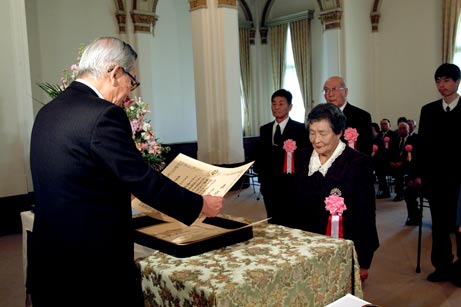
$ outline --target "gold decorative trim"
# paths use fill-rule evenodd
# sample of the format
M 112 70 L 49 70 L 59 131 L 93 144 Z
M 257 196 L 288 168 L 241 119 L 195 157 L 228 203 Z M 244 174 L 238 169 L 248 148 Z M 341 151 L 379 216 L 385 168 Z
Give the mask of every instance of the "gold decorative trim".
M 370 17 L 372 28 L 372 32 L 378 32 L 378 28 L 380 19 L 380 14 L 379 10 L 381 5 L 382 0 L 374 0 L 373 3 L 372 11 L 370 15 Z
M 114 0 L 115 2 L 116 9 L 115 18 L 116 18 L 119 29 L 119 33 L 125 33 L 126 31 L 126 14 L 124 2 L 123 0 Z
M 142 12 L 137 11 L 133 11 L 131 12 L 131 16 L 134 26 L 134 32 L 137 33 L 135 32 L 153 33 L 153 30 L 155 26 L 156 21 L 158 20 L 158 16 L 156 14 L 152 13 Z
M 217 0 L 218 8 L 222 7 L 237 8 L 237 1 L 235 0 Z
M 340 29 L 341 27 L 342 14 L 342 10 L 335 10 L 330 12 L 320 13 L 319 18 L 324 27 L 324 30 L 336 29 Z
M 207 7 L 207 0 L 189 0 L 190 10 L 191 11 L 201 9 L 206 9 Z

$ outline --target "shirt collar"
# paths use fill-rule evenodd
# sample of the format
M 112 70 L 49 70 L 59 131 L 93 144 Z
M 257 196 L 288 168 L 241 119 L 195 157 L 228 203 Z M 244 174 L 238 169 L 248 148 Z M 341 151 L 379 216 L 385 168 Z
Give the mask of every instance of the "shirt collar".
M 313 174 L 317 171 L 318 171 L 324 176 L 325 176 L 328 170 L 339 155 L 341 155 L 345 148 L 346 148 L 346 144 L 344 142 L 340 141 L 338 145 L 329 159 L 322 165 L 320 161 L 318 153 L 314 150 L 312 153 L 309 164 L 308 176 L 314 175 Z
M 273 130 L 274 133 L 277 125 L 277 123 L 280 127 L 281 131 L 282 134 L 286 126 L 289 119 L 289 117 L 286 118 L 286 119 L 279 123 L 276 122 L 278 121 L 274 121 Z
M 82 79 L 76 79 L 76 81 L 81 83 L 87 86 L 93 90 L 98 96 L 99 98 L 104 99 L 105 99 L 102 94 L 101 94 L 99 90 L 96 89 L 93 85 L 86 81 Z
M 446 103 L 445 99 L 442 99 L 443 103 L 442 102 L 443 106 L 443 110 L 446 110 L 447 105 L 448 106 L 450 107 L 450 111 L 454 109 L 457 105 L 459 101 L 459 95 L 458 98 L 454 100 L 449 104 Z

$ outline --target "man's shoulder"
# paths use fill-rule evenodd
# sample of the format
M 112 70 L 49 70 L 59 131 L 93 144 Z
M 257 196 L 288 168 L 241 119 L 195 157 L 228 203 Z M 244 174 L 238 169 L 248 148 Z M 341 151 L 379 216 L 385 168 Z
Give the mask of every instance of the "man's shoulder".
M 429 102 L 424 105 L 423 105 L 422 109 L 426 109 L 439 108 L 442 104 L 442 99 L 439 99 L 431 102 Z
M 371 114 L 367 111 L 361 108 L 351 104 L 352 103 L 348 102 L 345 108 L 345 113 L 349 112 L 353 113 L 358 116 L 371 119 Z

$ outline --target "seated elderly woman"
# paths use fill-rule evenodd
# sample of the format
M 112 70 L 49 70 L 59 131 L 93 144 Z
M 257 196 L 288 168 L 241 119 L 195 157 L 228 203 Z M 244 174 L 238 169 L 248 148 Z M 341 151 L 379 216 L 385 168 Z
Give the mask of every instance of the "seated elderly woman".
M 353 240 L 358 257 L 360 268 L 360 277 L 363 282 L 368 276 L 368 271 L 375 251 L 379 246 L 375 215 L 375 200 L 374 179 L 371 158 L 346 145 L 341 139 L 345 129 L 346 117 L 339 108 L 331 104 L 321 104 L 312 109 L 307 118 L 307 125 L 309 132 L 309 139 L 313 146 L 295 152 L 295 172 L 293 188 L 291 195 L 293 218 L 287 226 L 321 234 L 327 234 L 327 228 L 331 229 L 330 211 L 326 211 L 326 199 L 333 195 L 339 197 L 344 203 L 346 207 L 341 216 L 342 222 L 336 222 L 336 225 L 342 224 L 342 228 L 338 237 Z

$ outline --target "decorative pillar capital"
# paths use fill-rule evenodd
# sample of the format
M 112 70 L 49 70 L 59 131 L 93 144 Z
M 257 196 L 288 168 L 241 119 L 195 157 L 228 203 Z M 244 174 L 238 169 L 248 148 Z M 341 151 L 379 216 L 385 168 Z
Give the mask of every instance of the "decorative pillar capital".
M 259 33 L 260 31 L 261 44 L 266 44 L 267 42 L 268 28 L 266 27 L 262 28 L 260 28 Z
M 380 19 L 380 14 L 378 13 L 371 13 L 370 17 L 372 26 L 372 32 L 378 32 L 379 21 Z
M 190 11 L 201 9 L 206 9 L 207 7 L 207 0 L 189 0 Z
M 155 24 L 158 19 L 158 17 L 156 14 L 147 12 L 142 12 L 134 10 L 132 11 L 131 12 L 131 17 L 133 22 L 134 28 L 134 32 L 136 32 L 153 33 L 154 31 Z
M 322 12 L 319 14 L 319 18 L 324 28 L 324 30 L 336 29 L 340 29 L 341 27 L 342 13 L 342 9 L 334 9 L 336 10 Z

